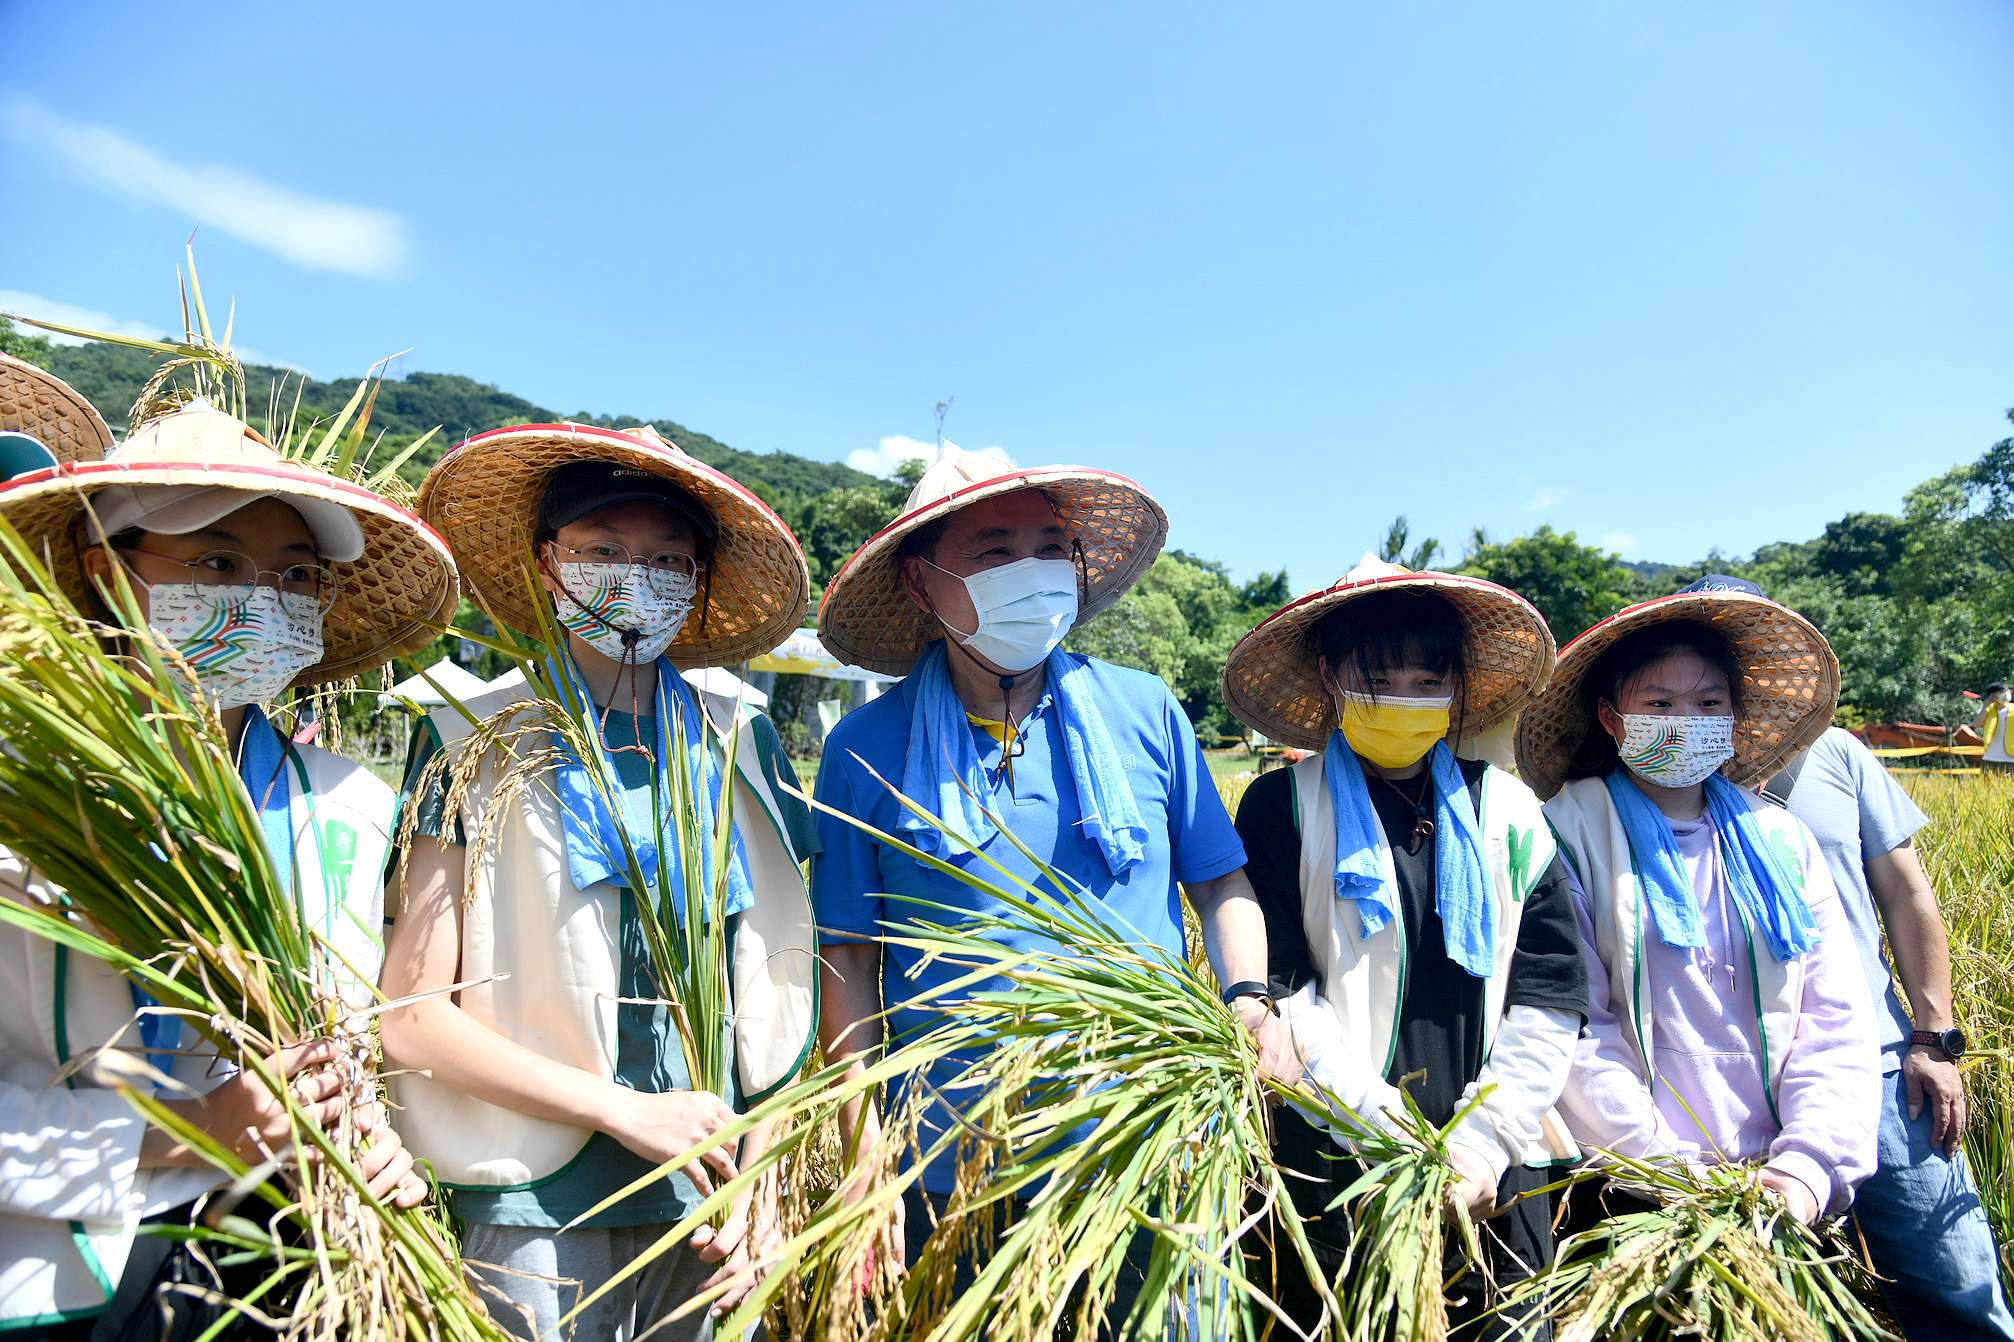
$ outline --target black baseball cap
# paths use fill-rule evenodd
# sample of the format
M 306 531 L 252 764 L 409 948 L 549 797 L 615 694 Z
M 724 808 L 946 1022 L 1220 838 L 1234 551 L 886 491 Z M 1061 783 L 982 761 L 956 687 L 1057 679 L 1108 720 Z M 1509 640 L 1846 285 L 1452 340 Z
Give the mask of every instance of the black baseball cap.
M 1746 595 L 1767 599 L 1765 591 L 1754 582 L 1736 576 L 1720 574 L 1707 574 L 1680 590 L 1679 595 L 1701 593 L 1722 592 Z
M 669 479 L 635 467 L 604 461 L 576 461 L 559 466 L 548 478 L 538 515 L 538 530 L 542 535 L 578 520 L 602 508 L 627 501 L 651 501 L 661 503 L 685 519 L 707 540 L 714 539 L 716 527 L 712 514 L 689 493 Z

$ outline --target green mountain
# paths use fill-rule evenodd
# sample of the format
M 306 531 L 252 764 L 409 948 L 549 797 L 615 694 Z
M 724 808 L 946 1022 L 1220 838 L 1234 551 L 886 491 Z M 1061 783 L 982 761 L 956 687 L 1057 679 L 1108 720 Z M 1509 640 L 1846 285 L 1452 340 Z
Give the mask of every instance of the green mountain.
M 407 465 L 415 483 L 446 449 L 471 434 L 519 423 L 573 422 L 613 427 L 649 422 L 687 451 L 747 484 L 772 505 L 875 484 L 874 478 L 848 467 L 781 452 L 757 454 L 740 451 L 667 418 L 556 411 L 461 375 L 416 371 L 383 383 L 371 421 L 391 445 L 405 442 L 438 425 L 442 432 Z M 86 397 L 118 428 L 156 364 L 154 355 L 113 345 L 53 346 L 39 359 Z M 247 395 L 253 424 L 260 425 L 277 386 L 289 406 L 298 393 L 303 414 L 309 418 L 336 413 L 354 391 L 356 379 L 321 381 L 276 367 L 247 365 Z

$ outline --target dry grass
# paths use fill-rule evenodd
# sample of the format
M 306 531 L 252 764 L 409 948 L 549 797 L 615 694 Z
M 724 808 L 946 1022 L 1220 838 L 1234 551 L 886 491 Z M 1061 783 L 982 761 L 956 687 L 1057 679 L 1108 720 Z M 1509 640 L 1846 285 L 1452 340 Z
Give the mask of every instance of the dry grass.
M 2002 1281 L 2014 1292 L 2014 778 L 1998 775 L 1897 774 L 1931 819 L 1916 841 L 1951 934 L 1956 1010 L 1973 1045 L 1964 1070 L 1972 1111 L 1966 1136 L 1966 1152 L 2000 1246 Z

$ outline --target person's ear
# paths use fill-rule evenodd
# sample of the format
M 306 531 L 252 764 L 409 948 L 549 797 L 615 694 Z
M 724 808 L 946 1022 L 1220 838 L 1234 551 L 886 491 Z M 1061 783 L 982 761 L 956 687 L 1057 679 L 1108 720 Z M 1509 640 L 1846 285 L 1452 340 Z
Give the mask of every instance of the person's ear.
M 1606 698 L 1598 699 L 1596 710 L 1597 719 L 1604 730 L 1613 738 L 1620 741 L 1626 731 L 1622 716 Z
M 900 560 L 900 570 L 903 586 L 913 602 L 926 613 L 935 616 L 934 608 L 924 583 L 924 564 L 918 556 L 911 555 Z
M 1326 656 L 1318 655 L 1317 663 L 1318 679 L 1324 693 L 1333 701 L 1340 697 L 1340 691 L 1336 684 L 1331 666 Z
M 103 545 L 90 544 L 83 547 L 80 558 L 83 570 L 87 579 L 94 587 L 109 582 L 114 561 Z
M 536 541 L 533 546 L 534 564 L 540 583 L 548 593 L 556 595 L 562 592 L 562 588 L 558 581 L 551 553 L 551 544 L 547 541 Z

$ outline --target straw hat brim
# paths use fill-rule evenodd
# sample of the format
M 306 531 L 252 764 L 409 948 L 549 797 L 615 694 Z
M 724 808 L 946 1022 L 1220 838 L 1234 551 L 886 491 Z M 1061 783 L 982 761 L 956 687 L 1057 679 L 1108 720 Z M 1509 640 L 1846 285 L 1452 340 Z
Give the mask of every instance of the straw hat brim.
M 788 526 L 751 491 L 719 470 L 628 433 L 584 425 L 528 425 L 496 430 L 468 439 L 444 456 L 423 482 L 419 499 L 420 512 L 447 540 L 470 587 L 496 620 L 525 634 L 538 630 L 533 542 L 538 510 L 551 472 L 566 463 L 598 460 L 642 470 L 677 483 L 710 511 L 717 527 L 711 566 L 705 578 L 706 609 L 686 620 L 666 653 L 677 665 L 693 667 L 733 664 L 772 650 L 798 627 L 809 604 L 809 573 L 801 548 Z
M 1133 480 L 1115 473 L 1070 465 L 1017 470 L 970 485 L 898 517 L 862 545 L 829 582 L 819 609 L 818 633 L 826 648 L 846 663 L 890 675 L 906 675 L 929 643 L 942 635 L 942 625 L 912 601 L 902 581 L 897 552 L 904 538 L 922 528 L 980 502 L 1025 490 L 1040 490 L 1051 500 L 1065 528 L 1083 550 L 1085 593 L 1077 618 L 1080 625 L 1115 603 L 1150 569 L 1167 537 L 1168 519 L 1160 504 Z
M 1466 737 L 1485 732 L 1528 704 L 1543 688 L 1553 665 L 1556 644 L 1539 611 L 1511 590 L 1485 580 L 1422 570 L 1343 583 L 1304 596 L 1282 608 L 1240 639 L 1228 656 L 1221 681 L 1227 706 L 1241 720 L 1270 739 L 1307 750 L 1324 749 L 1336 721 L 1333 700 L 1321 683 L 1313 630 L 1323 618 L 1352 601 L 1377 593 L 1426 590 L 1449 602 L 1461 624 L 1465 651 L 1466 699 L 1460 729 Z
M 52 373 L 17 358 L 0 354 L 0 430 L 27 433 L 47 446 L 59 464 L 101 460 L 113 447 L 113 436 L 105 420 L 84 397 Z
M 1585 631 L 1562 652 L 1550 684 L 1522 718 L 1515 742 L 1521 778 L 1544 800 L 1558 791 L 1589 733 L 1602 730 L 1584 696 L 1584 680 L 1595 662 L 1624 635 L 1660 623 L 1687 619 L 1713 629 L 1726 638 L 1743 675 L 1735 727 L 1735 756 L 1721 771 L 1739 786 L 1754 786 L 1774 775 L 1788 760 L 1814 742 L 1831 723 L 1839 692 L 1838 659 L 1822 634 L 1805 618 L 1768 599 L 1737 592 L 1703 592 L 1662 597 L 1630 607 Z
M 89 495 L 109 486 L 199 486 L 242 490 L 247 494 L 321 500 L 347 507 L 356 517 L 365 537 L 364 554 L 356 561 L 330 563 L 338 578 L 338 594 L 323 622 L 324 658 L 292 682 L 299 687 L 347 679 L 428 644 L 452 616 L 458 593 L 453 563 L 445 542 L 416 516 L 363 487 L 301 468 L 159 462 L 127 467 L 116 462 L 91 462 L 62 466 L 17 478 L 0 487 L 0 513 L 43 560 L 69 598 L 82 610 L 97 609 L 97 598 L 83 572 L 76 528 Z

